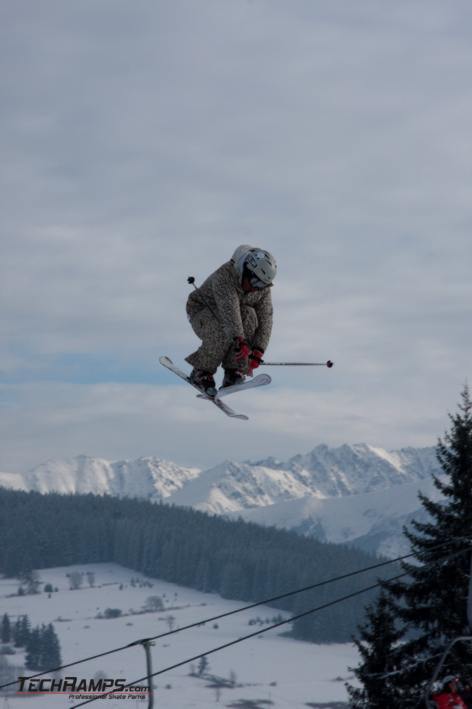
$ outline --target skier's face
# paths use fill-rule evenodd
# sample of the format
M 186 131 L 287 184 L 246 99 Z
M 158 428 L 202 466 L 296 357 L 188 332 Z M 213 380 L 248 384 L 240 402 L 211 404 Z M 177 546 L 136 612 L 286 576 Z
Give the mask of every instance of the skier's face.
M 242 287 L 245 293 L 246 292 L 255 292 L 257 289 L 254 287 L 252 285 L 249 277 L 245 276 L 242 281 Z
M 270 284 L 264 283 L 260 280 L 252 273 L 246 270 L 243 275 L 242 282 L 242 287 L 245 292 L 255 292 L 270 287 Z

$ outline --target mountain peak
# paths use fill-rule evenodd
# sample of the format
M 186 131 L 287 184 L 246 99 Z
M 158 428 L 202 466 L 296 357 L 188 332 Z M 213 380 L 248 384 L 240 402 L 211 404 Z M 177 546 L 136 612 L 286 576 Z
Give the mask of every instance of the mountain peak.
M 402 485 L 411 490 L 431 481 L 431 475 L 440 471 L 434 448 L 407 448 L 391 451 L 364 443 L 331 446 L 320 444 L 307 453 L 295 455 L 284 462 L 272 456 L 255 462 L 227 460 L 205 470 L 180 466 L 175 463 L 151 456 L 130 460 L 111 461 L 82 454 L 70 459 L 52 459 L 41 464 L 24 475 L 0 474 L 0 485 L 42 492 L 87 493 L 146 498 L 157 501 L 165 500 L 174 504 L 193 507 L 212 514 L 240 514 L 253 509 L 253 520 L 271 518 L 269 508 L 273 508 L 276 519 L 293 520 L 300 513 L 300 530 L 319 529 L 321 524 L 330 538 L 339 538 L 314 514 L 320 505 L 328 505 L 327 509 L 337 510 L 359 506 L 363 496 L 368 506 L 370 495 L 374 505 L 377 495 L 391 497 L 398 491 L 401 508 Z M 343 538 L 349 539 L 351 532 L 343 527 Z M 338 511 L 332 524 L 342 524 Z M 411 491 L 407 495 L 411 508 Z M 307 513 L 312 521 L 307 523 Z

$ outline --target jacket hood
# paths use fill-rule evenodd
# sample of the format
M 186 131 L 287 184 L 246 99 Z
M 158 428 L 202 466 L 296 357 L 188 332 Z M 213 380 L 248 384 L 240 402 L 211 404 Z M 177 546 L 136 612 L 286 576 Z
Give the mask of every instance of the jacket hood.
M 232 256 L 231 261 L 238 275 L 240 281 L 242 280 L 244 264 L 248 253 L 256 247 L 244 244 L 238 247 L 235 251 Z

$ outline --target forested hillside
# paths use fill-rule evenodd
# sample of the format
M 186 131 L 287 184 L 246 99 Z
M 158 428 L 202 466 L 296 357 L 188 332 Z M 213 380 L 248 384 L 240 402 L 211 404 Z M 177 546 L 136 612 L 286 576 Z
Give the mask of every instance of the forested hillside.
M 259 600 L 371 565 L 376 559 L 360 551 L 300 537 L 296 533 L 261 527 L 241 521 L 229 521 L 189 509 L 153 504 L 147 501 L 107 497 L 29 493 L 0 489 L 0 572 L 12 577 L 31 569 L 74 564 L 113 561 L 151 576 L 207 592 L 215 592 L 227 598 L 249 601 Z M 304 618 L 295 624 L 294 632 L 297 637 L 317 642 L 348 641 L 363 616 L 365 603 L 373 597 L 365 593 L 357 598 Z M 368 573 L 359 577 L 285 599 L 273 605 L 297 614 L 375 582 L 378 574 Z M 390 567 L 386 574 L 393 575 L 396 571 Z

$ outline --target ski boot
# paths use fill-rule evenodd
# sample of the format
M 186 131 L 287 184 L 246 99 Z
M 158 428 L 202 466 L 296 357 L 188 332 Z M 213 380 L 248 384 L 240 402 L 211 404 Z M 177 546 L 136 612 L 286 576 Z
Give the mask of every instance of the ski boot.
M 242 384 L 245 380 L 245 376 L 239 370 L 235 369 L 224 369 L 224 376 L 222 386 L 222 388 L 228 387 L 230 386 Z
M 214 397 L 217 393 L 217 390 L 214 378 L 212 373 L 202 370 L 194 368 L 191 373 L 189 377 L 189 381 L 195 386 L 201 390 L 204 394 L 210 397 Z

